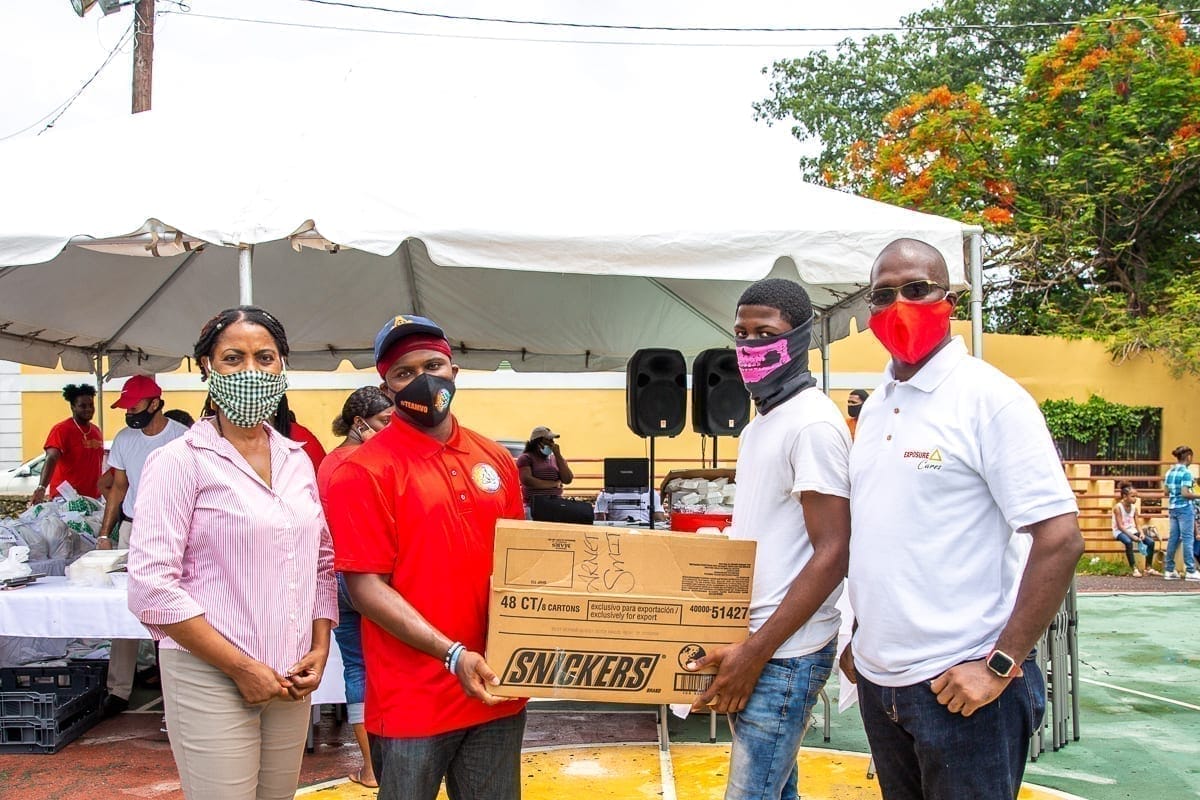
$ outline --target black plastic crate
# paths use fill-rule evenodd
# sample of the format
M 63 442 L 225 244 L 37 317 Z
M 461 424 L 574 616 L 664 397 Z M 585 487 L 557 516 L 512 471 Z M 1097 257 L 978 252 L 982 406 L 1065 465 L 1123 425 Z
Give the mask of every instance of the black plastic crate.
M 0 721 L 0 754 L 54 753 L 73 741 L 88 729 L 100 721 L 102 714 L 102 704 L 92 704 L 76 715 L 61 721 L 47 720 L 8 720 Z
M 80 660 L 57 666 L 21 666 L 0 668 L 0 692 L 21 692 L 52 693 L 65 700 L 81 695 L 92 689 L 105 687 L 108 662 L 103 660 Z
M 60 722 L 74 717 L 103 702 L 105 691 L 99 687 L 94 687 L 80 695 L 68 698 L 52 693 L 20 692 L 0 692 L 0 724 L 18 720 L 29 721 L 49 721 Z
M 81 661 L 59 666 L 28 666 L 0 668 L 0 752 L 33 753 L 54 753 L 101 719 L 108 662 Z

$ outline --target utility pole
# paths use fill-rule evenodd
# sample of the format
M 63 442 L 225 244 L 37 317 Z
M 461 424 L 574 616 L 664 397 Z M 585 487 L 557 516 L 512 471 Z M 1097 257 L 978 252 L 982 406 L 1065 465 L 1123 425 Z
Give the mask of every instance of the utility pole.
M 135 7 L 132 94 L 132 113 L 136 114 L 151 109 L 154 40 L 155 0 L 137 0 Z
M 93 6 L 98 5 L 105 16 L 118 13 L 123 6 L 134 5 L 135 18 L 134 23 L 133 75 L 132 82 L 132 113 L 136 114 L 151 109 L 155 11 L 155 0 L 71 0 L 71 4 L 76 14 L 82 19 Z

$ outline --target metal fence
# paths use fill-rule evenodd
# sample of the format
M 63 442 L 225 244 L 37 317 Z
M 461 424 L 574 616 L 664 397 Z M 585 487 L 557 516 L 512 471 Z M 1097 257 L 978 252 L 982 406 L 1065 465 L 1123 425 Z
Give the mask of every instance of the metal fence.
M 1122 437 L 1118 431 L 1111 429 L 1102 449 L 1100 441 L 1082 442 L 1068 438 L 1058 438 L 1055 442 L 1064 461 L 1077 461 L 1100 462 L 1093 467 L 1093 477 L 1122 476 L 1157 476 L 1157 466 L 1150 464 L 1128 464 L 1110 465 L 1102 462 L 1158 462 L 1161 450 L 1161 413 L 1152 418 L 1145 419 L 1137 432 L 1132 437 Z

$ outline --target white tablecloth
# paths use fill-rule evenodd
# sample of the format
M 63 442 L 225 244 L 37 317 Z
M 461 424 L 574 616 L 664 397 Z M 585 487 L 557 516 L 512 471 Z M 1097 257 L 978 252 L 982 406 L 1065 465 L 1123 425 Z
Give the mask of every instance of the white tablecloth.
M 128 609 L 126 588 L 113 587 L 101 588 L 68 585 L 66 577 L 46 577 L 29 586 L 0 592 L 0 634 L 7 636 L 58 638 L 110 638 L 149 639 L 150 633 Z M 331 641 L 330 653 L 322 683 L 313 696 L 314 703 L 344 703 L 345 699 L 341 657 L 335 641 Z
M 66 577 L 51 576 L 40 579 L 30 586 L 0 592 L 0 633 L 12 636 L 63 638 L 118 638 L 141 639 L 151 638 L 148 631 L 128 609 L 125 588 L 110 587 L 100 588 L 68 585 Z

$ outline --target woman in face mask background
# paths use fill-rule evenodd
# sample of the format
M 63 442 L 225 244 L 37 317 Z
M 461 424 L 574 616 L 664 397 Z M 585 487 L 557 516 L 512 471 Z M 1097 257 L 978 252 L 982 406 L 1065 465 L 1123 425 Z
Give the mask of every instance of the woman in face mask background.
M 846 421 L 852 440 L 855 434 L 858 418 L 863 404 L 869 396 L 869 392 L 864 389 L 854 389 L 849 394 L 847 400 L 847 414 Z
M 557 442 L 560 435 L 546 426 L 538 426 L 533 429 L 522 453 L 517 459 L 517 466 L 521 482 L 527 520 L 532 518 L 531 512 L 534 496 L 562 497 L 563 493 L 562 486 L 572 483 L 574 475 Z
M 353 728 L 363 761 L 363 767 L 347 776 L 351 781 L 370 788 L 378 786 L 372 762 L 365 724 L 365 669 L 361 641 L 361 617 L 350 600 L 343 576 L 339 572 L 337 576 L 339 622 L 334 632 L 342 657 L 348 719 Z M 344 437 L 342 442 L 325 457 L 317 471 L 317 484 L 323 507 L 330 512 L 327 488 L 334 469 L 360 446 L 386 427 L 391 420 L 394 404 L 378 387 L 367 386 L 356 390 L 347 398 L 339 415 L 332 422 L 332 433 Z
M 160 643 L 161 682 L 170 738 L 185 798 L 292 798 L 296 787 L 309 723 L 309 696 L 321 681 L 337 611 L 332 543 L 319 500 L 313 467 L 299 444 L 284 437 L 268 424 L 286 390 L 287 337 L 278 319 L 262 309 L 246 305 L 218 313 L 203 328 L 193 351 L 215 412 L 148 457 L 137 499 L 129 569 L 129 607 Z

